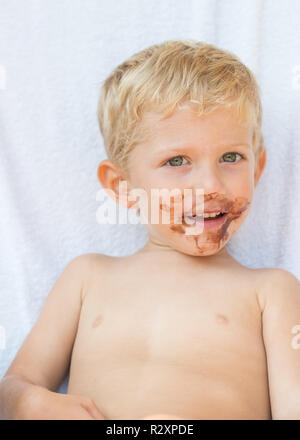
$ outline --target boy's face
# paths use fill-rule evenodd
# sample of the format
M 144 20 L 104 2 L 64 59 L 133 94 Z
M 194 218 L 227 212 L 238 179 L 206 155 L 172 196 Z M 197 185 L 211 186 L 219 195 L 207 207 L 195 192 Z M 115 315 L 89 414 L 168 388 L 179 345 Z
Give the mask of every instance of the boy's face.
M 232 109 L 220 108 L 208 115 L 198 116 L 188 107 L 176 110 L 172 116 L 160 122 L 161 114 L 149 112 L 145 114 L 142 122 L 147 134 L 146 140 L 136 146 L 129 158 L 128 188 L 143 188 L 147 193 L 149 202 L 148 207 L 148 224 L 145 224 L 151 240 L 160 246 L 171 248 L 190 255 L 212 255 L 220 250 L 244 221 L 249 211 L 255 186 L 264 166 L 264 160 L 260 161 L 255 171 L 255 157 L 252 148 L 252 128 L 240 125 Z M 183 196 L 180 215 L 183 224 L 173 224 L 178 217 L 174 206 L 178 207 L 178 199 L 173 198 L 160 204 L 160 210 L 170 209 L 170 224 L 163 224 L 160 213 L 159 224 L 151 224 L 151 192 L 153 188 L 159 189 L 164 188 L 171 190 L 177 187 Z M 184 216 L 192 213 L 196 215 L 196 205 L 205 211 L 226 212 L 217 220 L 200 220 L 200 225 L 204 225 L 204 229 L 185 220 Z M 187 210 L 184 205 L 184 189 L 190 189 L 192 204 L 187 205 Z M 196 198 L 196 189 L 203 190 L 203 199 Z

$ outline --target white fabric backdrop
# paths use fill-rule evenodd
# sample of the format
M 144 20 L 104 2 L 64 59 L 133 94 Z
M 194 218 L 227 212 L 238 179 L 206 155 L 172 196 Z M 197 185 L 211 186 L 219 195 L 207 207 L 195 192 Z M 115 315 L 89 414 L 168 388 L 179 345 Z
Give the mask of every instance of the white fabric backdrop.
M 142 225 L 99 225 L 95 219 L 99 203 L 95 197 L 100 187 L 97 177 L 97 166 L 106 156 L 97 123 L 96 110 L 100 83 L 113 68 L 132 54 L 150 45 L 167 39 L 190 38 L 206 41 L 233 51 L 252 69 L 261 87 L 264 112 L 263 125 L 268 162 L 257 188 L 254 201 L 246 221 L 227 246 L 230 253 L 242 263 L 250 267 L 282 267 L 300 277 L 300 229 L 298 225 L 300 210 L 300 3 L 296 0 L 189 0 L 184 2 L 168 0 L 126 0 L 111 2 L 100 0 L 29 0 L 25 2 L 0 0 L 0 195 L 1 201 L 0 230 L 0 379 L 4 374 L 20 346 L 36 320 L 45 298 L 66 264 L 77 255 L 94 252 L 116 255 L 129 255 L 146 243 L 147 237 Z M 58 391 L 66 392 L 67 376 Z

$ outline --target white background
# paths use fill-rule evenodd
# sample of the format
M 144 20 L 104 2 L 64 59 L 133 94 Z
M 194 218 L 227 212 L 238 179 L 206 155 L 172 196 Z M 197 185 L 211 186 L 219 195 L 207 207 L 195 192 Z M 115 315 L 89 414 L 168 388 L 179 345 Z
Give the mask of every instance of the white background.
M 190 38 L 205 41 L 234 52 L 252 69 L 261 87 L 263 107 L 263 130 L 267 152 L 267 165 L 256 190 L 253 204 L 246 220 L 227 246 L 231 254 L 243 264 L 253 268 L 268 267 L 281 267 L 300 277 L 300 190 L 300 2 L 296 0 L 185 0 L 121 0 L 115 1 L 93 0 L 25 0 L 0 0 L 0 7 L 0 303 L 0 379 L 36 320 L 47 294 L 67 263 L 79 254 L 95 252 L 118 256 L 132 254 L 148 240 L 142 225 L 99 225 L 95 219 L 99 203 L 95 198 L 100 185 L 97 179 L 97 166 L 106 156 L 97 123 L 96 108 L 101 83 L 114 67 L 139 50 L 167 39 Z

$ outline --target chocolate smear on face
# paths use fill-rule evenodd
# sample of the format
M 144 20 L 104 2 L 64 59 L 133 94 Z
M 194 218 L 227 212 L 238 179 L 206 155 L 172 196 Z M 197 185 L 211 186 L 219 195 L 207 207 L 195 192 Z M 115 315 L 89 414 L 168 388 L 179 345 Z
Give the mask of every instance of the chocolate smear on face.
M 193 241 L 199 253 L 203 252 L 203 248 L 208 243 L 217 244 L 219 249 L 222 243 L 227 240 L 229 236 L 228 229 L 232 221 L 238 218 L 248 207 L 250 203 L 246 197 L 236 197 L 233 201 L 225 198 L 217 193 L 213 193 L 208 195 L 204 195 L 204 211 L 205 209 L 205 204 L 210 200 L 209 207 L 211 211 L 215 209 L 227 213 L 224 223 L 219 227 L 205 230 L 200 234 L 196 235 L 186 235 L 186 239 Z M 182 224 L 174 224 L 175 217 L 174 212 L 174 198 L 170 197 L 170 207 L 160 201 L 160 210 L 170 210 L 170 229 L 174 232 L 183 235 L 185 235 L 186 228 L 191 226 L 185 222 L 184 215 L 182 218 Z M 199 240 L 201 237 L 205 237 L 204 241 Z M 184 198 L 184 194 L 182 194 L 182 205 Z

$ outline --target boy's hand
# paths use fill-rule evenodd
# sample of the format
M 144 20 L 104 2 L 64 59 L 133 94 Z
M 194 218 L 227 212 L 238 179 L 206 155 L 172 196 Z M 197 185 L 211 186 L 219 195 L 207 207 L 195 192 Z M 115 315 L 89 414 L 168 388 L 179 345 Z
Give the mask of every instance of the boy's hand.
M 20 401 L 15 416 L 16 419 L 20 420 L 106 420 L 91 398 L 83 396 L 57 393 L 41 387 L 34 387 L 31 389 L 27 389 Z

